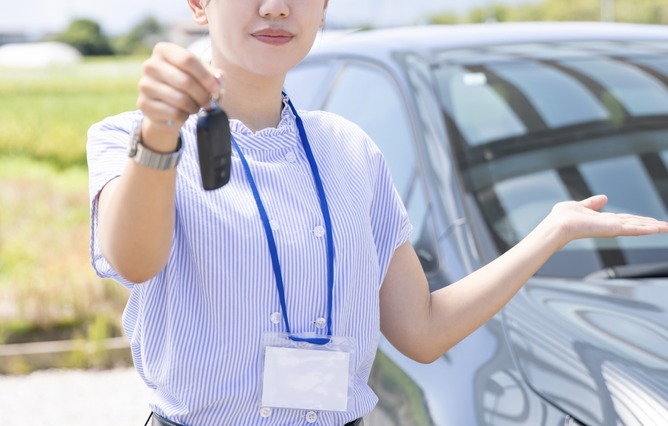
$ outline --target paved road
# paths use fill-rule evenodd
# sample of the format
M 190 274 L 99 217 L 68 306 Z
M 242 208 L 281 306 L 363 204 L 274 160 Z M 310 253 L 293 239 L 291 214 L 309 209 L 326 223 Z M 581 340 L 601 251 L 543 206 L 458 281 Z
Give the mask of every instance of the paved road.
M 143 426 L 150 412 L 148 406 L 151 390 L 145 386 L 133 368 L 129 368 L 100 371 L 56 370 L 39 371 L 26 376 L 10 376 L 0 375 L 0 426 Z M 390 426 L 396 424 L 384 417 L 382 413 L 375 411 L 365 418 L 365 426 L 379 425 Z
M 149 413 L 148 402 L 151 393 L 132 368 L 103 371 L 55 370 L 41 371 L 25 376 L 0 376 L 0 425 L 5 426 L 126 426 L 143 426 Z

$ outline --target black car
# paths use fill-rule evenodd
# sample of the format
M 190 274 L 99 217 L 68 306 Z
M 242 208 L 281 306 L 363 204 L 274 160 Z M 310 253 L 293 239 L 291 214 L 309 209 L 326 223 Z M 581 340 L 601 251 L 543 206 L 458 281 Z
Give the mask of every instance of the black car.
M 528 23 L 417 27 L 356 32 L 318 43 L 308 57 L 288 76 L 285 89 L 299 108 L 331 110 L 359 124 L 383 150 L 415 229 L 412 240 L 433 290 L 450 284 L 500 255 L 523 237 L 560 201 L 604 193 L 611 199 L 604 211 L 627 212 L 668 220 L 668 27 L 593 23 Z M 668 235 L 642 237 L 575 241 L 554 255 L 499 314 L 437 361 L 427 365 L 414 363 L 382 340 L 370 381 L 381 402 L 366 421 L 373 425 L 668 425 Z

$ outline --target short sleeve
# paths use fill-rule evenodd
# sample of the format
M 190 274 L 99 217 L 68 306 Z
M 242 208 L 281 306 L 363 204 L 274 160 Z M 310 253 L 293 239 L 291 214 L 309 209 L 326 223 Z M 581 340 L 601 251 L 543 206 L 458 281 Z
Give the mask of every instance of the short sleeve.
M 121 277 L 108 263 L 101 253 L 97 236 L 98 228 L 98 201 L 100 192 L 109 181 L 121 175 L 128 161 L 127 148 L 130 133 L 134 123 L 142 114 L 138 111 L 133 111 L 110 117 L 92 126 L 88 131 L 87 152 L 87 157 L 89 176 L 89 188 L 91 223 L 90 253 L 92 266 L 97 274 L 103 278 L 112 278 L 130 289 L 135 285 Z
M 382 282 L 385 276 L 395 250 L 409 240 L 413 228 L 409 220 L 408 213 L 394 184 L 386 160 L 378 150 L 372 158 L 376 172 L 376 176 L 371 209 L 372 230 L 377 249 L 380 267 L 383 272 Z

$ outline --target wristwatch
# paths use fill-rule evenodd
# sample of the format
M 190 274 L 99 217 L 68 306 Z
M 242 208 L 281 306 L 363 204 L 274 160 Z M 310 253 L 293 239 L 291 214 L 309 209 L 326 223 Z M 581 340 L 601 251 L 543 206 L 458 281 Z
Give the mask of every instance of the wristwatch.
M 169 153 L 159 153 L 145 146 L 142 142 L 141 131 L 143 119 L 138 119 L 135 123 L 131 135 L 128 150 L 128 156 L 141 165 L 158 170 L 168 170 L 175 169 L 178 164 L 183 152 L 181 136 L 179 132 L 177 147 L 176 151 Z

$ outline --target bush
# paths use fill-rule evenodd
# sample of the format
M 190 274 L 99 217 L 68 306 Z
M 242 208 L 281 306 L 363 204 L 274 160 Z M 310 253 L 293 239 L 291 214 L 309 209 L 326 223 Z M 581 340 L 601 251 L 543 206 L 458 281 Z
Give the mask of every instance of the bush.
M 83 56 L 101 56 L 114 54 L 108 39 L 103 33 L 100 26 L 97 22 L 87 19 L 78 19 L 73 21 L 65 31 L 56 37 L 56 40 L 70 45 L 76 48 Z

